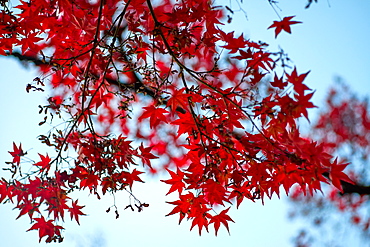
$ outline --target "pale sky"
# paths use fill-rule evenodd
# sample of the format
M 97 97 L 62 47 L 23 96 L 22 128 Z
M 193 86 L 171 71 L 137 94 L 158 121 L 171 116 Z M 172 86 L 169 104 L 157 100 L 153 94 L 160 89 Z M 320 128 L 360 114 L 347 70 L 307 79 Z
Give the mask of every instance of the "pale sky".
M 82 211 L 90 216 L 80 218 L 81 227 L 69 220 L 68 215 L 65 220 L 64 242 L 58 246 L 85 247 L 96 246 L 107 247 L 130 246 L 159 246 L 163 247 L 176 246 L 222 246 L 233 245 L 253 247 L 282 246 L 291 246 L 291 237 L 296 234 L 298 225 L 287 220 L 288 206 L 285 200 L 274 199 L 266 202 L 263 207 L 260 203 L 244 202 L 238 210 L 231 210 L 230 215 L 236 223 L 230 223 L 230 236 L 224 228 L 220 227 L 219 236 L 215 238 L 213 228 L 199 238 L 197 228 L 190 232 L 190 222 L 184 222 L 179 226 L 177 216 L 164 217 L 173 208 L 164 202 L 176 200 L 173 196 L 164 196 L 169 188 L 164 184 L 157 181 L 152 181 L 132 187 L 136 195 L 150 206 L 140 213 L 122 210 L 128 203 L 128 194 L 119 194 L 115 197 L 120 208 L 120 217 L 117 221 L 113 212 L 108 214 L 104 211 L 113 204 L 113 198 L 109 197 L 99 201 L 91 196 L 86 198 L 85 193 L 78 194 L 79 202 L 87 205 Z M 320 106 L 329 86 L 333 84 L 333 76 L 342 76 L 352 89 L 362 95 L 370 95 L 370 81 L 369 77 L 370 63 L 370 1 L 364 0 L 319 0 L 318 4 L 313 3 L 310 9 L 304 9 L 305 1 L 281 1 L 279 13 L 282 17 L 296 15 L 295 19 L 304 23 L 292 26 L 292 34 L 281 33 L 275 41 L 273 29 L 266 30 L 278 17 L 266 1 L 243 0 L 248 21 L 240 11 L 235 20 L 236 25 L 228 30 L 236 29 L 254 40 L 261 40 L 273 45 L 271 49 L 281 46 L 289 55 L 301 74 L 311 70 L 306 82 L 311 89 L 316 90 L 315 104 Z M 11 160 L 11 156 L 6 152 L 11 150 L 13 141 L 18 144 L 22 142 L 23 148 L 35 156 L 45 150 L 36 139 L 37 135 L 44 133 L 48 130 L 47 126 L 41 127 L 37 126 L 43 117 L 37 114 L 39 104 L 44 104 L 49 93 L 25 93 L 26 84 L 32 81 L 39 74 L 25 69 L 14 59 L 0 58 L 0 82 L 2 86 L 0 93 L 0 111 L 2 118 L 0 125 L 0 163 Z M 31 225 L 26 215 L 16 221 L 19 210 L 11 210 L 14 205 L 0 205 L 0 232 L 1 246 L 45 246 L 38 243 L 37 231 L 25 232 Z M 3 171 L 0 171 L 0 176 L 6 176 Z M 47 246 L 57 246 L 55 243 Z

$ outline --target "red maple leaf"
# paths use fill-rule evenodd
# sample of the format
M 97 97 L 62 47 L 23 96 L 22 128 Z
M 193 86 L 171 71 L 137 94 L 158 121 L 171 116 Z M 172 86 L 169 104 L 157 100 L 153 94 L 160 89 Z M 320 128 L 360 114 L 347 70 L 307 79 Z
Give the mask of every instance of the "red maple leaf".
M 228 220 L 229 221 L 236 223 L 227 215 L 228 210 L 229 212 L 230 207 L 222 211 L 217 215 L 213 216 L 209 223 L 210 224 L 214 223 L 215 233 L 217 237 L 217 234 L 221 223 L 225 226 L 228 232 L 229 232 Z
M 168 111 L 162 108 L 158 107 L 158 108 L 153 105 L 150 106 L 142 108 L 145 110 L 141 116 L 137 119 L 140 121 L 143 119 L 148 118 L 150 119 L 150 128 L 153 128 L 157 126 L 160 122 L 164 122 L 167 123 L 167 119 L 165 115 L 163 114 L 169 113 Z
M 31 220 L 32 219 L 33 213 L 36 212 L 40 213 L 39 208 L 40 204 L 38 203 L 31 203 L 30 201 L 26 200 L 25 202 L 18 205 L 15 207 L 21 210 L 19 214 L 16 219 L 19 219 L 21 216 L 26 214 L 26 212 L 29 216 Z
M 192 95 L 188 94 L 184 93 L 184 92 L 186 88 L 182 88 L 181 90 L 174 90 L 173 94 L 172 94 L 170 99 L 167 102 L 167 106 L 170 106 L 172 110 L 173 111 L 178 110 L 176 111 L 182 112 L 187 108 L 188 102 L 188 98 Z
M 304 92 L 311 89 L 306 86 L 303 82 L 307 76 L 310 72 L 310 71 L 307 72 L 303 74 L 298 75 L 297 70 L 295 67 L 294 69 L 290 75 L 286 73 L 287 78 L 287 82 L 288 81 L 294 85 L 294 90 L 300 95 L 304 95 Z
M 44 156 L 40 154 L 39 155 L 41 159 L 41 161 L 34 164 L 35 166 L 39 166 L 40 167 L 40 171 L 44 171 L 48 172 L 50 168 L 50 162 L 51 160 L 48 155 Z
M 102 181 L 101 183 L 103 195 L 105 195 L 105 194 L 109 187 L 110 188 L 114 188 L 116 186 L 116 182 L 110 177 L 105 177 Z
M 342 192 L 343 192 L 341 181 L 347 182 L 351 184 L 355 184 L 354 183 L 343 171 L 347 166 L 349 163 L 342 164 L 338 164 L 337 157 L 334 162 L 332 164 L 330 168 L 329 177 L 331 180 L 332 184 Z
M 28 153 L 23 152 L 21 145 L 21 143 L 20 143 L 18 148 L 14 142 L 13 143 L 13 150 L 11 153 L 9 150 L 9 153 L 13 156 L 13 160 L 12 162 L 17 164 L 18 166 L 20 163 L 20 158 Z
M 290 20 L 296 16 L 288 16 L 290 17 L 285 17 L 280 21 L 274 21 L 272 25 L 268 27 L 268 29 L 272 28 L 276 28 L 275 31 L 275 38 L 277 37 L 279 33 L 283 30 L 287 32 L 287 33 L 291 33 L 291 30 L 290 25 L 301 23 L 303 22 L 297 21 L 292 21 Z
M 68 210 L 70 213 L 71 219 L 75 218 L 75 219 L 80 226 L 79 219 L 79 215 L 87 215 L 85 214 L 80 210 L 86 206 L 79 206 L 78 203 L 78 198 L 77 200 L 73 202 L 72 200 L 72 207 L 68 208 Z
M 11 197 L 11 189 L 8 188 L 8 184 L 4 181 L 0 181 L 0 203 L 5 199 L 8 197 L 12 198 Z
M 175 206 L 172 211 L 168 214 L 165 216 L 169 216 L 174 214 L 179 213 L 180 216 L 179 221 L 179 225 L 183 219 L 187 213 L 188 213 L 194 199 L 194 195 L 192 192 L 188 192 L 188 194 L 182 195 L 179 196 L 179 200 L 171 202 L 166 202 L 173 205 L 175 205 Z
M 178 125 L 179 129 L 178 130 L 178 136 L 179 136 L 185 133 L 189 135 L 193 133 L 193 131 L 197 129 L 197 128 L 192 115 L 188 112 L 187 112 L 184 114 L 179 115 L 179 119 L 176 120 L 171 123 L 173 125 Z
M 309 120 L 308 115 L 307 109 L 310 108 L 314 108 L 316 107 L 310 100 L 312 97 L 314 93 L 309 93 L 311 94 L 303 95 L 295 95 L 296 98 L 298 102 L 296 109 L 296 111 L 305 116 L 307 120 Z
M 129 185 L 130 190 L 132 190 L 132 186 L 135 181 L 141 182 L 144 183 L 139 176 L 141 174 L 143 174 L 143 172 L 139 171 L 136 169 L 135 169 L 131 172 L 133 173 L 127 172 L 122 171 L 119 177 L 119 178 L 124 180 L 123 184 L 124 183 Z
M 80 186 L 82 188 L 90 187 L 88 188 L 91 190 L 97 187 L 99 178 L 99 176 L 95 174 L 86 174 L 85 178 L 83 179 L 81 179 Z
M 180 194 L 182 192 L 185 186 L 184 182 L 182 180 L 185 174 L 178 169 L 177 168 L 177 173 L 174 172 L 168 169 L 166 169 L 169 173 L 171 175 L 171 179 L 165 180 L 161 180 L 161 181 L 171 185 L 171 187 L 170 189 L 166 195 L 167 195 L 177 190 Z
M 219 183 L 212 180 L 211 180 L 201 186 L 204 192 L 205 196 L 205 197 L 207 200 L 211 205 L 216 204 L 224 205 L 223 203 L 224 201 L 228 201 L 225 197 L 226 188 Z
M 151 165 L 151 159 L 156 159 L 160 158 L 151 153 L 152 148 L 153 150 L 153 146 L 151 147 L 147 147 L 145 148 L 141 142 L 141 144 L 139 148 L 141 152 L 140 157 L 143 163 L 144 164 L 148 165 L 151 169 L 153 169 Z
M 196 225 L 198 226 L 199 234 L 200 235 L 203 228 L 204 227 L 208 233 L 208 227 L 209 223 L 207 219 L 204 215 L 200 214 L 194 218 L 192 222 L 192 224 L 190 230 L 192 230 Z M 209 216 L 209 214 L 205 214 L 208 216 Z
M 225 33 L 221 31 L 220 33 L 222 37 L 221 37 L 223 41 L 225 41 L 227 44 L 221 47 L 231 50 L 230 53 L 235 53 L 246 46 L 248 42 L 244 39 L 243 34 L 241 34 L 238 38 L 234 38 L 234 32 Z
M 41 239 L 45 236 L 47 236 L 46 242 L 49 243 L 51 242 L 59 236 L 60 236 L 60 230 L 65 228 L 60 226 L 56 225 L 53 224 L 53 220 L 51 220 L 45 221 L 45 219 L 42 215 L 40 218 L 34 218 L 37 222 L 29 229 L 26 231 L 34 230 L 38 230 L 39 232 L 39 242 L 41 242 Z
M 276 73 L 275 72 L 274 81 L 273 80 L 270 84 L 274 87 L 276 87 L 282 90 L 289 84 L 287 82 L 283 82 L 283 77 L 279 78 L 278 77 Z

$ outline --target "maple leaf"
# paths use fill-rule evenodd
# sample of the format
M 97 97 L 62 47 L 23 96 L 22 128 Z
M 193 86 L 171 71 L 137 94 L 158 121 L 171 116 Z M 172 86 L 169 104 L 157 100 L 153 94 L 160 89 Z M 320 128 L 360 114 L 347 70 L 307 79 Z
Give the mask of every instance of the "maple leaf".
M 224 225 L 229 233 L 230 234 L 229 230 L 228 221 L 234 222 L 235 223 L 227 214 L 230 208 L 230 207 L 226 209 L 221 211 L 222 212 L 217 215 L 213 216 L 212 217 L 209 223 L 210 224 L 214 223 L 215 232 L 216 237 L 221 223 Z
M 136 50 L 138 60 L 141 59 L 145 61 L 146 62 L 147 53 L 148 49 L 144 47 L 137 47 Z
M 10 197 L 11 197 L 10 193 L 12 192 L 10 191 L 6 182 L 7 181 L 0 180 L 0 204 L 5 198 Z
M 80 183 L 80 187 L 83 188 L 89 187 L 90 190 L 97 187 L 99 178 L 99 176 L 94 174 L 86 174 L 85 178 L 81 179 Z
M 269 53 L 268 53 L 260 51 L 253 53 L 251 60 L 248 60 L 248 66 L 252 68 L 257 70 L 260 68 L 261 68 L 268 71 L 269 69 L 270 71 L 273 67 L 274 62 L 271 58 Z
M 177 168 L 177 173 L 174 172 L 168 169 L 166 169 L 169 173 L 171 175 L 171 179 L 165 180 L 159 180 L 161 181 L 171 185 L 171 187 L 170 189 L 166 195 L 167 195 L 177 190 L 180 194 L 182 192 L 185 186 L 184 182 L 182 180 L 185 174 L 178 169 Z
M 295 95 L 296 99 L 298 100 L 297 105 L 296 111 L 305 116 L 306 119 L 309 120 L 308 115 L 307 109 L 310 108 L 314 108 L 318 107 L 314 105 L 310 100 L 312 97 L 314 93 L 309 93 L 311 94 L 303 95 Z
M 204 227 L 208 233 L 208 227 L 209 223 L 207 219 L 204 215 L 199 215 L 197 216 L 193 219 L 192 224 L 190 230 L 192 230 L 196 225 L 198 226 L 199 234 L 200 236 L 201 234 L 201 232 L 203 228 Z M 207 215 L 209 215 L 208 213 Z
M 139 149 L 141 152 L 140 157 L 143 163 L 144 164 L 148 165 L 151 169 L 153 169 L 151 165 L 151 159 L 156 159 L 160 158 L 151 153 L 152 148 L 153 150 L 153 146 L 151 147 L 147 147 L 145 148 L 141 142 L 141 146 L 140 144 Z
M 60 230 L 65 228 L 60 226 L 56 225 L 53 224 L 53 220 L 51 220 L 45 221 L 45 219 L 42 215 L 40 218 L 34 218 L 37 222 L 29 229 L 26 231 L 37 230 L 39 231 L 39 242 L 41 242 L 41 239 L 45 236 L 47 236 L 46 242 L 49 243 L 56 239 L 56 236 L 60 236 Z
M 50 105 L 49 106 L 51 109 L 56 110 L 56 111 L 60 109 L 60 107 L 63 102 L 63 100 L 61 96 L 57 96 L 53 97 L 49 97 L 48 100 L 48 101 Z
M 79 206 L 78 203 L 78 198 L 77 200 L 73 202 L 72 200 L 72 207 L 69 207 L 68 210 L 70 213 L 71 221 L 74 217 L 77 222 L 79 226 L 80 225 L 79 220 L 79 216 L 82 215 L 87 215 L 85 214 L 80 210 L 86 206 Z
M 192 205 L 194 199 L 194 195 L 192 192 L 188 192 L 188 194 L 182 195 L 179 196 L 179 200 L 178 200 L 171 202 L 166 202 L 168 203 L 176 206 L 171 212 L 166 215 L 167 216 L 173 215 L 174 214 L 179 213 L 180 216 L 179 221 L 179 225 L 183 219 L 188 212 Z
M 188 94 L 184 93 L 184 92 L 186 88 L 183 88 L 179 90 L 174 90 L 173 94 L 172 94 L 170 99 L 168 99 L 167 104 L 167 106 L 170 106 L 173 112 L 176 110 L 182 113 L 183 113 L 185 109 L 187 109 L 188 102 L 188 98 L 192 95 Z
M 50 162 L 51 160 L 48 155 L 44 156 L 40 154 L 39 155 L 41 159 L 41 161 L 34 164 L 35 166 L 39 166 L 40 168 L 40 172 L 44 171 L 47 172 L 50 170 Z
M 113 179 L 109 177 L 105 177 L 101 183 L 103 195 L 105 195 L 105 194 L 109 187 L 110 188 L 114 188 L 116 184 L 114 180 Z
M 219 183 L 212 180 L 210 180 L 202 186 L 205 196 L 207 199 L 207 200 L 211 205 L 216 204 L 224 205 L 223 202 L 228 200 L 225 198 L 226 190 L 224 186 L 223 186 Z
M 240 55 L 238 56 L 231 57 L 239 60 L 245 59 L 249 59 L 253 57 L 253 54 L 250 48 L 247 51 L 239 50 Z
M 169 113 L 168 111 L 162 108 L 158 107 L 158 108 L 153 105 L 150 106 L 142 108 L 145 110 L 142 115 L 137 119 L 140 121 L 142 121 L 142 119 L 149 118 L 150 120 L 150 128 L 153 128 L 159 125 L 160 122 L 164 122 L 167 123 L 167 119 L 165 115 L 163 114 Z
M 32 219 L 33 213 L 36 212 L 40 213 L 39 208 L 40 204 L 38 203 L 31 203 L 31 202 L 26 200 L 25 202 L 16 206 L 16 208 L 19 208 L 21 210 L 19 214 L 16 219 L 19 219 L 21 216 L 26 214 L 27 212 L 29 216 L 31 220 Z
M 197 129 L 196 125 L 194 122 L 193 116 L 188 112 L 187 112 L 184 114 L 179 115 L 180 118 L 176 120 L 171 123 L 173 125 L 178 125 L 179 129 L 178 130 L 178 136 L 182 135 L 182 134 L 186 133 L 189 135 L 190 135 L 194 132 L 193 131 Z
M 303 82 L 307 76 L 310 72 L 310 71 L 307 72 L 303 74 L 298 75 L 297 70 L 295 67 L 291 74 L 286 74 L 287 77 L 287 81 L 293 84 L 294 88 L 298 95 L 304 95 L 304 92 L 311 89 L 304 84 Z
M 20 164 L 20 158 L 25 155 L 27 154 L 27 152 L 23 152 L 21 145 L 21 143 L 20 143 L 18 148 L 14 142 L 13 143 L 13 150 L 11 153 L 9 150 L 9 153 L 13 156 L 13 160 L 12 162 L 18 165 Z
M 283 82 L 283 77 L 279 78 L 278 77 L 276 73 L 275 72 L 274 81 L 270 82 L 270 84 L 274 87 L 276 87 L 282 90 L 289 84 L 287 82 Z
M 27 35 L 28 36 L 24 38 L 19 41 L 19 44 L 22 45 L 22 52 L 24 53 L 28 50 L 34 50 L 32 51 L 38 50 L 36 43 L 44 39 L 37 37 L 38 33 L 31 33 Z
M 234 38 L 234 32 L 227 33 L 221 32 L 222 38 L 227 44 L 221 47 L 231 50 L 230 53 L 235 53 L 239 51 L 240 49 L 245 48 L 245 47 L 248 43 L 244 38 L 242 33 L 238 38 Z
M 276 28 L 275 31 L 275 38 L 277 37 L 279 33 L 283 30 L 287 32 L 287 33 L 291 33 L 291 29 L 290 26 L 294 24 L 303 23 L 299 21 L 292 21 L 290 20 L 296 16 L 288 16 L 290 17 L 285 17 L 280 21 L 274 21 L 272 25 L 268 27 L 268 29 L 272 28 Z
M 331 165 L 329 173 L 329 178 L 330 178 L 333 185 L 337 188 L 343 193 L 343 189 L 342 186 L 341 181 L 347 182 L 351 184 L 355 184 L 354 183 L 343 171 L 347 166 L 349 163 L 342 164 L 338 164 L 337 157 L 334 162 Z
M 130 190 L 132 190 L 132 186 L 135 180 L 136 181 L 144 183 L 145 182 L 140 179 L 139 175 L 145 173 L 140 171 L 139 171 L 136 169 L 134 169 L 131 173 L 123 171 L 120 176 L 121 179 L 124 179 L 123 183 L 125 183 L 129 185 Z

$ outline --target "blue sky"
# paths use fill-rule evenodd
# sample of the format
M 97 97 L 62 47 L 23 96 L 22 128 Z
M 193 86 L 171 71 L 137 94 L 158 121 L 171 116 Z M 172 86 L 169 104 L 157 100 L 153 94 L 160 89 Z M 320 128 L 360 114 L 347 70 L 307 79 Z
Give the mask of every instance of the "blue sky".
M 263 207 L 261 203 L 244 202 L 238 210 L 232 210 L 231 215 L 235 222 L 230 225 L 231 236 L 225 229 L 220 229 L 219 235 L 216 239 L 212 230 L 199 237 L 196 229 L 189 233 L 190 223 L 185 221 L 178 227 L 178 216 L 163 217 L 173 208 L 164 202 L 176 199 L 170 196 L 165 197 L 168 187 L 160 182 L 151 181 L 134 187 L 135 193 L 141 200 L 150 204 L 142 213 L 123 211 L 124 206 L 128 204 L 128 194 L 117 195 L 116 200 L 121 207 L 120 218 L 116 220 L 113 213 L 106 214 L 105 210 L 114 203 L 111 196 L 99 201 L 92 197 L 87 197 L 84 193 L 78 194 L 79 202 L 87 204 L 83 211 L 90 216 L 80 218 L 81 227 L 66 218 L 65 242 L 57 246 L 103 246 L 107 247 L 126 246 L 214 246 L 237 245 L 254 247 L 275 246 L 290 246 L 290 240 L 300 223 L 292 223 L 287 220 L 287 204 L 284 199 L 267 201 Z M 244 1 L 243 7 L 247 13 L 248 21 L 241 12 L 236 12 L 234 24 L 229 30 L 236 29 L 254 40 L 261 40 L 271 44 L 271 50 L 281 46 L 289 55 L 300 73 L 311 71 L 306 82 L 310 88 L 316 90 L 314 103 L 320 106 L 329 86 L 333 84 L 333 78 L 340 75 L 353 90 L 363 96 L 370 95 L 370 82 L 368 73 L 370 69 L 370 1 L 360 0 L 334 0 L 330 1 L 320 0 L 309 9 L 304 9 L 305 1 L 281 1 L 279 13 L 282 17 L 296 15 L 296 19 L 304 23 L 292 26 L 292 35 L 283 32 L 275 40 L 273 29 L 267 30 L 274 20 L 279 20 L 267 1 Z M 43 118 L 37 114 L 39 104 L 44 104 L 49 93 L 26 93 L 25 86 L 38 75 L 36 71 L 26 70 L 17 61 L 7 58 L 0 58 L 0 113 L 2 117 L 0 124 L 0 164 L 12 159 L 7 151 L 11 150 L 13 141 L 17 143 L 22 142 L 23 148 L 36 156 L 38 152 L 42 153 L 45 149 L 38 143 L 36 136 L 48 130 L 48 126 L 41 127 L 37 125 Z M 14 205 L 0 205 L 0 238 L 3 246 L 44 246 L 37 244 L 38 239 L 37 232 L 24 232 L 31 226 L 27 217 L 14 221 L 19 212 L 11 210 Z M 237 9 L 237 5 L 233 1 L 233 6 Z M 5 173 L 0 171 L 1 177 Z

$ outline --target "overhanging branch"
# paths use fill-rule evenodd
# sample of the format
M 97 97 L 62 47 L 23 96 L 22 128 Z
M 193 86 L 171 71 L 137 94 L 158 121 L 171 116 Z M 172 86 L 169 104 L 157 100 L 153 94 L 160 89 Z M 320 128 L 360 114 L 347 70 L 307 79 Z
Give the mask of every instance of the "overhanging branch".
M 159 96 L 150 88 L 144 85 L 142 81 L 139 77 L 134 71 L 133 74 L 134 82 L 129 83 L 125 83 L 114 79 L 109 78 L 105 78 L 107 82 L 111 85 L 117 86 L 118 87 L 122 89 L 128 89 L 137 93 L 141 93 L 145 95 L 147 95 L 153 98 L 158 98 Z M 18 52 L 11 52 L 13 53 L 7 55 L 15 57 L 19 60 L 23 62 L 30 62 L 37 66 L 56 64 L 55 61 L 47 61 L 44 59 L 40 59 L 36 57 L 24 55 Z M 186 111 L 183 107 L 177 106 L 176 111 L 180 112 L 181 113 L 185 115 Z M 162 104 L 167 104 L 167 100 L 163 99 L 159 101 L 164 103 Z M 96 75 L 94 75 L 98 78 L 100 77 Z
M 120 88 L 128 89 L 133 91 L 137 93 L 141 93 L 149 96 L 153 98 L 157 98 L 158 96 L 153 90 L 143 84 L 142 81 L 137 74 L 133 71 L 134 77 L 134 83 L 124 83 L 114 79 L 106 78 L 107 82 L 111 85 L 114 85 Z M 341 181 L 341 186 L 342 184 L 343 191 L 340 195 L 353 194 L 366 195 L 370 195 L 370 186 L 366 186 L 359 184 L 351 184 L 345 181 Z M 23 61 L 30 62 L 37 66 L 49 65 L 56 62 L 52 61 L 47 61 L 44 59 L 40 59 L 35 57 L 24 55 L 18 52 L 14 52 L 8 55 L 14 57 L 23 62 Z M 178 106 L 176 110 L 181 113 L 186 113 L 186 110 Z M 165 104 L 168 102 L 165 100 L 160 100 Z M 322 175 L 328 177 L 328 173 Z

